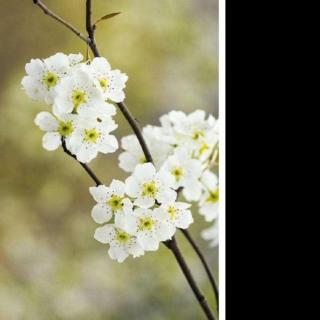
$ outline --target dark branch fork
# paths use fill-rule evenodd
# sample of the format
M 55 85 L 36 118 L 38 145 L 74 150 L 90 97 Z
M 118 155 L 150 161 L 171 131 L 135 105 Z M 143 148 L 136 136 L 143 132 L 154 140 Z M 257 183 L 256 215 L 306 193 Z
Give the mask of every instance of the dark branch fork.
M 204 267 L 210 281 L 212 287 L 215 294 L 217 306 L 217 310 L 219 313 L 219 293 L 217 284 L 205 258 L 200 249 L 191 236 L 188 230 L 186 229 L 180 229 L 180 230 L 186 238 L 191 245 L 194 250 L 202 263 L 202 264 Z
M 96 45 L 94 35 L 95 31 L 95 27 L 92 23 L 92 4 L 91 0 L 86 0 L 86 27 L 88 34 L 88 38 L 84 35 L 72 25 L 57 15 L 45 6 L 41 0 L 33 0 L 33 3 L 41 8 L 43 12 L 62 24 L 84 41 L 86 42 L 92 51 L 95 57 L 100 57 L 98 49 Z M 208 320 L 215 320 L 215 319 L 206 299 L 200 290 L 192 275 L 190 270 L 177 244 L 175 237 L 171 238 L 173 239 L 163 242 L 173 253 L 178 263 L 190 286 Z M 137 122 L 125 104 L 121 102 L 117 104 L 126 119 L 132 128 L 138 139 L 147 161 L 153 163 L 153 160 L 140 128 Z M 79 162 L 88 174 L 95 182 L 97 186 L 103 184 L 86 164 Z M 77 160 L 75 156 L 66 148 L 64 139 L 62 142 L 62 146 L 65 153 Z

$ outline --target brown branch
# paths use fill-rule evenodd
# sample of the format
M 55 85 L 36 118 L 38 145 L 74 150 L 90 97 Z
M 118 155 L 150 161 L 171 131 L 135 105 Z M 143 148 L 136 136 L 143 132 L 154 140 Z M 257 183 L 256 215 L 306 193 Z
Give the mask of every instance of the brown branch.
M 66 146 L 65 140 L 63 138 L 62 141 L 62 147 L 65 153 L 76 160 L 85 170 L 92 179 L 96 184 L 96 186 L 102 185 L 103 184 L 100 179 L 99 179 L 88 165 L 77 160 L 76 156 L 69 151 Z
M 153 160 L 138 123 L 129 110 L 125 103 L 121 102 L 117 104 L 120 110 L 128 122 L 137 137 L 137 138 L 145 156 L 147 162 L 153 162 Z M 88 43 L 95 57 L 100 57 L 100 56 L 95 40 L 95 27 L 92 23 L 92 10 L 91 6 L 92 4 L 91 0 L 86 0 L 86 28 L 88 33 L 89 39 Z
M 40 0 L 33 0 L 33 3 L 42 9 L 43 12 L 47 15 L 51 17 L 62 24 L 70 30 L 80 38 L 87 43 L 88 43 L 89 39 L 78 30 L 75 27 L 53 12 Z
M 119 108 L 130 125 L 136 136 L 139 142 L 145 156 L 147 162 L 149 162 L 153 163 L 153 159 L 150 152 L 142 133 L 142 132 L 139 125 L 137 121 L 133 116 L 125 104 L 126 103 L 121 102 L 119 103 L 117 103 L 117 104 Z
M 188 282 L 201 307 L 203 311 L 207 317 L 208 320 L 215 320 L 211 310 L 205 297 L 201 292 L 198 287 L 185 260 L 177 244 L 175 237 L 174 237 L 170 240 L 165 242 L 166 246 L 172 251 L 178 263 Z
M 215 295 L 217 306 L 217 310 L 219 313 L 219 294 L 218 287 L 215 280 L 213 275 L 207 263 L 203 254 L 198 246 L 188 231 L 189 230 L 181 229 L 180 230 L 186 238 L 196 253 L 200 260 L 206 272 L 209 279 Z
M 95 57 L 99 57 L 100 55 L 97 47 L 95 41 L 95 34 L 94 36 L 95 31 L 95 27 L 92 23 L 92 5 L 91 0 L 87 0 L 86 3 L 86 29 L 88 33 L 88 37 L 89 41 L 88 43 Z

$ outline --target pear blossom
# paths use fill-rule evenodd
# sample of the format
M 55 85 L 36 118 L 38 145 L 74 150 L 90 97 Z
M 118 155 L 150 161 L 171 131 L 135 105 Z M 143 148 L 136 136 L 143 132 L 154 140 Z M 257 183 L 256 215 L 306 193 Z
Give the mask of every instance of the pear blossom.
M 190 150 L 192 150 L 194 159 L 195 157 L 205 162 L 212 153 L 214 148 L 218 141 L 218 122 L 211 114 L 206 120 L 206 113 L 202 110 L 197 110 L 188 115 L 180 111 L 172 111 L 160 118 L 161 128 L 159 131 L 159 136 L 165 141 L 176 146 L 183 146 Z
M 214 117 L 210 115 L 208 119 L 209 120 L 205 119 L 206 115 L 205 111 L 201 110 L 197 110 L 188 115 L 182 112 L 173 111 L 169 113 L 169 118 L 171 122 L 172 122 L 174 126 L 174 130 L 184 136 L 187 137 L 196 144 L 200 143 L 206 139 L 206 134 L 212 130 L 215 130 L 215 121 Z
M 102 185 L 95 187 L 90 187 L 89 190 L 94 199 L 97 203 L 92 210 L 92 217 L 96 223 L 104 223 L 109 222 L 114 214 L 116 219 L 122 214 L 131 212 L 133 207 L 132 202 L 125 195 L 125 184 L 118 180 L 113 180 L 109 187 Z
M 183 188 L 183 194 L 185 198 L 189 201 L 198 201 L 200 198 L 202 189 L 202 185 L 199 180 L 202 173 L 202 163 L 198 160 L 192 159 L 189 151 L 185 147 L 180 147 L 175 150 L 174 154 L 168 157 L 168 158 L 161 168 L 161 170 L 168 172 L 172 176 L 174 180 L 174 184 L 173 186 L 176 190 L 181 187 Z
M 64 138 L 67 147 L 70 148 L 70 139 L 76 127 L 76 120 L 74 115 L 70 114 L 61 115 L 57 117 L 48 112 L 41 112 L 37 114 L 37 115 L 34 121 L 37 126 L 43 131 L 46 132 L 42 140 L 42 144 L 45 149 L 49 151 L 55 150 L 60 146 L 62 142 L 62 138 Z
M 96 240 L 104 244 L 109 244 L 109 248 L 108 253 L 111 259 L 116 260 L 120 263 L 124 261 L 130 254 L 135 258 L 143 255 L 144 251 L 137 241 L 136 237 L 129 234 L 123 230 L 117 227 L 113 224 L 107 224 L 103 226 L 96 229 L 94 236 Z
M 199 213 L 204 216 L 206 221 L 210 222 L 217 218 L 219 211 L 219 191 L 218 178 L 212 171 L 206 170 L 202 175 L 201 179 L 203 186 L 203 193 L 200 200 L 199 205 Z
M 83 163 L 89 162 L 97 156 L 98 152 L 106 154 L 115 152 L 118 148 L 118 142 L 115 136 L 108 134 L 117 128 L 117 124 L 110 118 L 105 120 L 98 120 L 94 117 L 92 118 L 86 118 L 78 122 L 78 125 L 70 139 L 69 143 L 70 145 L 70 151 L 76 156 L 77 160 Z
M 69 77 L 63 78 L 56 88 L 56 96 L 54 102 L 53 109 L 55 113 L 72 113 L 79 114 L 83 111 L 87 112 L 93 109 L 95 110 L 98 109 L 110 108 L 110 105 L 106 105 L 106 103 L 102 93 L 95 85 L 94 81 L 90 75 L 86 72 L 84 68 L 77 68 Z
M 163 221 L 165 221 L 170 224 L 177 228 L 186 229 L 193 223 L 193 219 L 192 214 L 190 210 L 191 204 L 183 202 L 173 202 L 173 203 L 161 205 L 159 208 L 154 209 L 155 214 Z
M 138 208 L 133 211 L 133 213 L 125 217 L 127 218 L 122 220 L 119 226 L 129 234 L 134 235 L 142 249 L 146 251 L 154 251 L 158 250 L 160 241 L 165 241 L 169 239 L 173 236 L 175 232 L 175 228 L 172 224 L 168 223 L 158 215 L 156 211 L 149 209 L 142 208 Z
M 140 207 L 145 208 L 149 208 L 154 205 L 156 201 L 160 203 L 166 203 L 171 202 L 175 200 L 177 196 L 176 192 L 172 188 L 173 184 L 173 180 L 172 176 L 168 173 L 164 171 L 160 172 L 156 172 L 155 167 L 150 163 L 143 164 L 138 164 L 135 169 L 132 175 L 126 179 L 125 183 L 126 185 L 126 192 L 130 197 L 135 198 L 134 204 Z
M 125 99 L 125 95 L 123 89 L 125 88 L 128 77 L 126 74 L 122 73 L 118 70 L 111 70 L 111 67 L 109 63 L 105 58 L 101 57 L 96 57 L 86 66 L 88 71 L 96 82 L 98 88 L 100 88 L 103 94 L 105 100 L 109 99 L 116 103 L 121 102 Z
M 216 219 L 211 227 L 210 227 L 206 229 L 201 232 L 201 237 L 205 240 L 210 242 L 209 246 L 212 247 L 214 247 L 218 245 L 219 241 L 219 224 L 218 219 Z
M 119 156 L 119 165 L 124 171 L 129 172 L 133 172 L 137 164 L 142 164 L 146 162 L 145 156 L 138 140 L 135 135 L 129 135 L 121 139 L 121 146 L 124 151 Z M 164 162 L 172 151 L 174 149 L 170 145 L 160 140 L 156 137 L 155 127 L 151 126 L 147 126 L 143 128 L 143 135 L 147 145 L 152 155 L 154 163 L 156 168 L 159 169 Z
M 27 75 L 23 78 L 21 83 L 23 88 L 30 97 L 35 100 L 44 101 L 47 103 L 51 104 L 55 96 L 55 91 L 57 86 L 65 76 L 69 74 L 74 66 L 80 62 L 84 57 L 80 54 L 66 55 L 62 53 L 58 53 L 44 60 L 38 59 L 32 59 L 25 67 Z

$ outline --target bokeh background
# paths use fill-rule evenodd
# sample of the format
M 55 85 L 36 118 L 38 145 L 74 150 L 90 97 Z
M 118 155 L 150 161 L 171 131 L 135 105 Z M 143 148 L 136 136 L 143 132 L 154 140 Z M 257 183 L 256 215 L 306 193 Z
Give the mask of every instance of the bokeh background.
M 48 152 L 41 148 L 42 132 L 32 123 L 36 113 L 47 107 L 29 99 L 21 89 L 20 82 L 24 74 L 24 65 L 32 58 L 44 58 L 60 51 L 66 53 L 86 52 L 86 46 L 69 31 L 45 15 L 28 0 L 0 0 L 1 19 L 0 24 L 0 243 L 0 320 L 103 319 L 146 319 L 151 320 L 202 319 L 202 313 L 171 253 L 163 245 L 158 252 L 150 253 L 139 259 L 130 259 L 121 264 L 110 260 L 107 254 L 107 247 L 95 241 L 93 235 L 96 225 L 90 217 L 90 210 L 94 203 L 87 191 L 92 182 L 78 164 L 61 151 Z M 94 0 L 94 17 L 98 18 L 106 13 L 121 11 L 121 15 L 100 24 L 97 31 L 97 42 L 103 55 L 108 58 L 114 68 L 118 68 L 130 75 L 126 91 L 128 105 L 142 124 L 158 124 L 159 116 L 173 109 L 190 112 L 200 107 L 217 116 L 218 110 L 218 0 Z M 84 31 L 84 0 L 46 0 L 48 6 Z M 90 164 L 99 176 L 108 184 L 114 178 L 123 179 L 127 175 L 117 168 L 117 155 L 101 156 Z M 210 302 L 214 304 L 213 296 L 201 266 L 183 237 L 178 233 L 178 241 L 196 277 Z M 218 275 L 218 249 L 210 249 L 200 236 L 200 231 L 208 226 L 194 210 L 195 221 L 190 230 L 207 256 L 216 276 Z M 116 133 L 118 137 L 131 133 L 121 114 L 117 114 L 116 119 L 120 126 Z

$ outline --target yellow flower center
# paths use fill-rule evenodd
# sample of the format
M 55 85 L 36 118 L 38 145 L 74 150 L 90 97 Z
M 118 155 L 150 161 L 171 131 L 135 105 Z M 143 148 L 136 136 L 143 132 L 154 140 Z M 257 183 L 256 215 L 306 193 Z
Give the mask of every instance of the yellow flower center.
M 153 228 L 155 223 L 153 219 L 149 217 L 144 217 L 146 218 L 140 218 L 139 229 L 141 231 L 151 231 Z
M 177 182 L 182 178 L 183 174 L 183 172 L 182 168 L 178 167 L 175 167 L 171 172 L 172 174 L 175 178 Z
M 99 83 L 101 87 L 104 91 L 107 89 L 108 85 L 108 80 L 106 79 L 101 79 L 100 78 Z
M 123 197 L 117 196 L 118 195 L 113 195 L 108 201 L 107 203 L 111 208 L 114 213 L 120 209 L 122 209 L 123 205 L 122 203 Z
M 199 151 L 200 155 L 201 155 L 209 149 L 209 145 L 205 143 L 203 143 Z
M 57 130 L 62 137 L 66 137 L 73 133 L 73 125 L 71 121 L 66 122 L 60 121 L 59 125 L 58 130 Z
M 84 141 L 87 142 L 96 143 L 98 138 L 99 138 L 100 134 L 96 129 L 85 129 L 84 134 Z
M 169 216 L 171 220 L 174 220 L 177 215 L 177 209 L 171 206 L 169 206 L 168 211 Z
M 81 104 L 86 103 L 87 99 L 86 94 L 84 91 L 78 90 L 74 90 L 72 94 L 72 100 L 74 107 L 75 111 Z
M 158 190 L 155 182 L 153 181 L 143 184 L 143 187 L 142 196 L 146 197 L 150 197 L 155 198 L 156 194 Z
M 59 78 L 55 73 L 49 72 L 43 77 L 43 82 L 47 87 L 48 90 L 56 86 L 57 82 L 58 82 Z
M 210 203 L 215 203 L 219 201 L 219 188 L 217 188 L 214 192 L 210 192 L 209 196 L 206 201 Z
M 121 244 L 125 244 L 129 242 L 131 238 L 131 236 L 127 233 L 126 232 L 121 230 L 117 230 L 116 233 L 116 240 Z
M 204 137 L 204 132 L 199 130 L 196 130 L 193 134 L 192 139 L 194 140 L 198 140 L 201 138 L 199 137 Z

